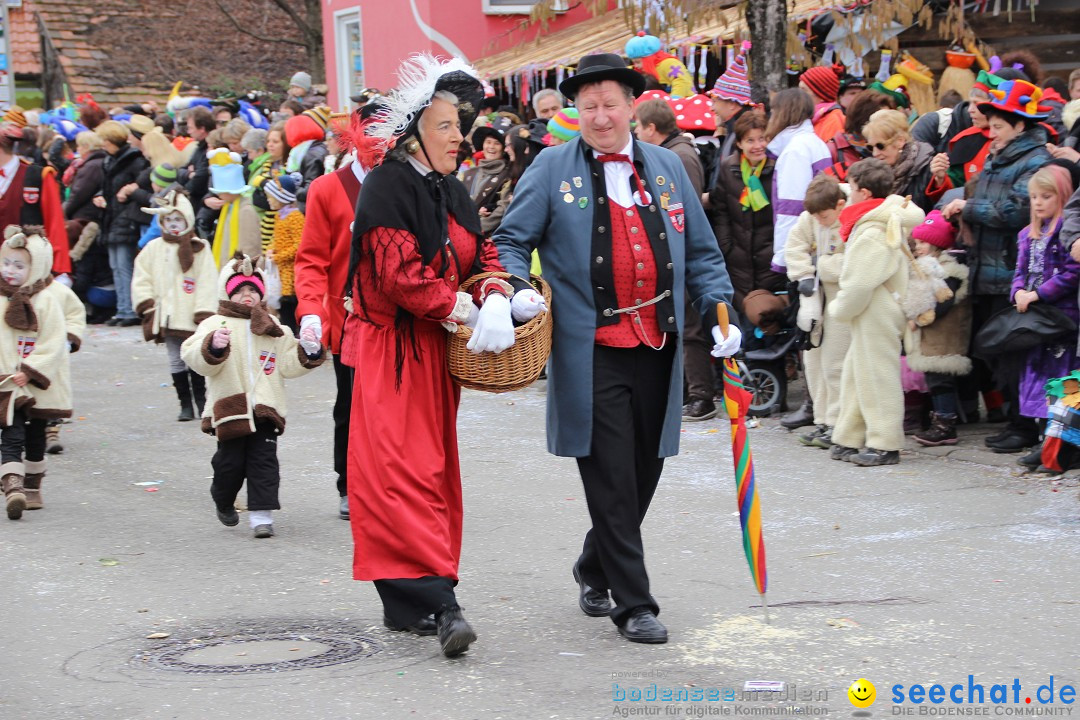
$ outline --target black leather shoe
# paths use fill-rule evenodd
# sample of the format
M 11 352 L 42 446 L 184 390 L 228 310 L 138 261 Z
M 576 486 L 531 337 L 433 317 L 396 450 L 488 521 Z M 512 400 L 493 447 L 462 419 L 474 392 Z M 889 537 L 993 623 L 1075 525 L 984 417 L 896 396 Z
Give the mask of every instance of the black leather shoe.
M 120 327 L 130 327 L 141 324 L 141 320 L 136 317 L 134 318 L 125 318 L 118 320 L 120 321 L 115 324 Z
M 437 634 L 438 630 L 438 626 L 433 616 L 426 616 L 419 619 L 411 625 L 399 628 L 394 626 L 389 619 L 384 616 L 384 626 L 391 630 L 398 632 L 407 632 L 419 636 L 431 636 Z
M 668 635 L 666 628 L 658 620 L 653 612 L 646 608 L 635 609 L 624 625 L 619 627 L 619 633 L 632 642 L 655 644 L 667 643 Z
M 1039 468 L 1042 463 L 1041 459 L 1042 447 L 1038 446 L 1033 451 L 1017 460 L 1018 464 L 1022 465 L 1030 470 L 1035 470 Z
M 992 447 L 993 445 L 1002 441 L 1013 434 L 1010 428 L 1007 427 L 995 434 L 984 438 L 984 444 L 988 447 Z
M 106 320 L 104 324 L 107 326 L 116 326 L 121 322 L 121 318 L 114 316 Z
M 593 617 L 602 617 L 610 615 L 611 609 L 611 603 L 608 592 L 594 589 L 584 582 L 580 573 L 578 561 L 573 568 L 573 578 L 579 585 L 579 606 L 586 615 Z
M 228 512 L 224 512 L 219 509 L 216 509 L 217 517 L 222 524 L 231 527 L 235 526 L 239 523 L 239 518 L 238 514 L 234 508 L 230 508 Z
M 437 616 L 437 630 L 442 652 L 447 657 L 456 657 L 467 651 L 471 643 L 477 641 L 477 636 L 469 624 L 465 619 L 460 608 L 455 608 L 442 611 Z
M 1038 444 L 1038 439 L 1011 432 L 1008 436 L 997 442 L 988 445 L 993 452 L 1003 454 L 1016 453 Z
M 807 399 L 798 409 L 783 417 L 780 422 L 781 426 L 789 430 L 794 430 L 798 428 L 815 424 L 814 423 L 813 405 L 811 400 Z

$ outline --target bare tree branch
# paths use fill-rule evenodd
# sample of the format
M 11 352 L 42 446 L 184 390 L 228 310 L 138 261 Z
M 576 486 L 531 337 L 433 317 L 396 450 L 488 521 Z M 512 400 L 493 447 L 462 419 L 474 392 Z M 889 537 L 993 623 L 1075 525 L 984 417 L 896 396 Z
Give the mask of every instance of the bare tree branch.
M 295 45 L 303 47 L 307 47 L 308 43 L 284 38 L 277 38 L 262 36 L 246 29 L 227 11 L 220 0 L 213 0 L 219 9 L 227 18 L 237 31 L 264 42 L 272 42 Z M 294 14 L 290 11 L 290 15 Z
M 286 0 L 270 0 L 276 5 L 284 11 L 294 22 L 305 36 L 310 38 L 318 35 L 309 24 L 290 6 Z M 219 0 L 215 0 L 220 5 Z

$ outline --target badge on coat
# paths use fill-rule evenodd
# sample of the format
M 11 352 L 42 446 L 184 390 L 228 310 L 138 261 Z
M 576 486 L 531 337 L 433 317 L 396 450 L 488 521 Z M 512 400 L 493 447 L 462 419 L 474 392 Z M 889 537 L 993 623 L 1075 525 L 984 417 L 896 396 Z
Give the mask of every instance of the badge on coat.
M 670 198 L 670 193 L 664 192 L 660 196 L 660 203 L 661 209 L 665 210 L 669 210 Z
M 18 336 L 18 344 L 21 349 L 21 358 L 27 358 L 33 351 L 36 344 L 36 337 L 30 336 Z
M 23 198 L 25 203 L 30 204 L 37 204 L 40 199 L 40 188 L 34 187 L 24 186 L 23 191 Z
M 583 185 L 581 176 L 575 176 L 573 179 L 574 187 L 581 189 Z
M 571 189 L 570 182 L 563 180 L 559 187 L 559 193 L 568 193 Z
M 183 291 L 187 294 L 193 294 L 195 287 L 195 278 L 185 276 L 183 279 Z
M 563 197 L 564 202 L 568 204 L 574 203 L 575 199 L 572 193 L 566 192 Z
M 684 233 L 685 223 L 684 208 L 683 203 L 672 203 L 668 205 L 667 210 L 669 217 L 675 230 L 680 233 Z
M 274 372 L 276 361 L 276 354 L 265 350 L 260 352 L 258 361 L 265 375 L 270 375 Z
M 579 208 L 584 209 L 587 207 L 589 201 L 587 197 L 582 197 L 578 199 L 578 204 Z

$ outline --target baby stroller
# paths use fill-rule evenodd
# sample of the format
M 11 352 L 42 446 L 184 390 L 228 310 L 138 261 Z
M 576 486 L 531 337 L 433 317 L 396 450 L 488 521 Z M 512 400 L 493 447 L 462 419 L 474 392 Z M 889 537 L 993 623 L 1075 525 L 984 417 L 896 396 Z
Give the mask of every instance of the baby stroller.
M 752 395 L 749 416 L 764 417 L 787 410 L 786 403 L 789 357 L 798 365 L 798 351 L 807 346 L 807 334 L 797 327 L 796 321 L 799 305 L 799 294 L 790 290 L 773 293 L 762 290 L 748 294 L 743 306 L 746 311 L 741 325 L 752 329 L 744 333 L 743 349 L 736 358 L 746 388 Z M 770 308 L 763 313 L 751 309 L 756 305 L 755 298 L 763 298 L 765 293 L 775 299 L 765 299 Z M 750 317 L 758 319 L 758 326 L 751 323 Z

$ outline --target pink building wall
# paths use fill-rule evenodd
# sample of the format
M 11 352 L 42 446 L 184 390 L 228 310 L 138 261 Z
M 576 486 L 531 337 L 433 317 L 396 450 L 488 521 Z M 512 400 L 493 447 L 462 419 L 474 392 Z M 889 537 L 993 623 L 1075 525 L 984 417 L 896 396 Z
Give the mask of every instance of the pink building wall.
M 496 15 L 483 13 L 483 0 L 325 0 L 323 19 L 327 81 L 331 106 L 338 109 L 349 102 L 340 92 L 338 20 L 342 15 L 359 9 L 362 40 L 363 81 L 366 86 L 387 90 L 396 83 L 395 72 L 400 63 L 412 53 L 424 51 L 443 56 L 462 54 L 471 62 L 535 38 L 540 27 L 533 27 L 523 31 L 516 28 L 528 19 L 528 15 Z M 591 17 L 583 3 L 571 3 L 577 6 L 549 23 L 548 33 L 560 30 Z

